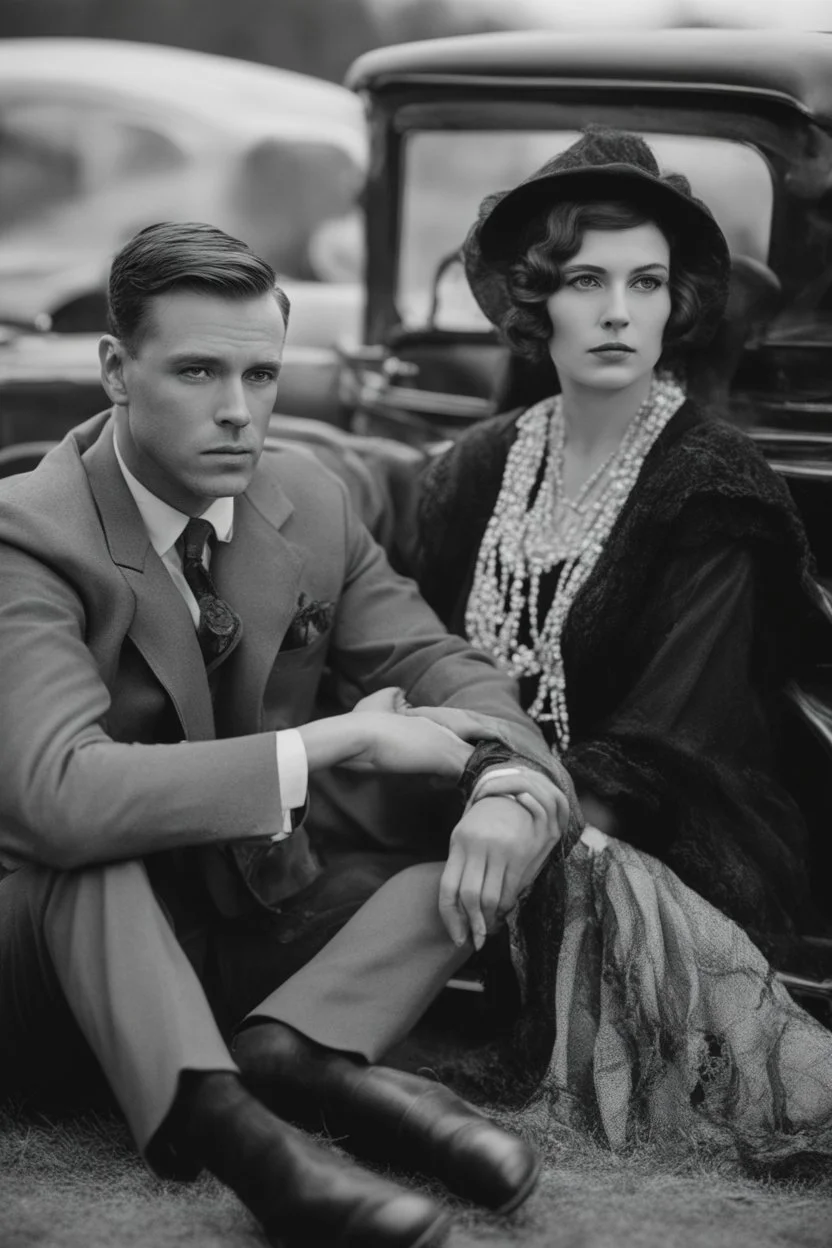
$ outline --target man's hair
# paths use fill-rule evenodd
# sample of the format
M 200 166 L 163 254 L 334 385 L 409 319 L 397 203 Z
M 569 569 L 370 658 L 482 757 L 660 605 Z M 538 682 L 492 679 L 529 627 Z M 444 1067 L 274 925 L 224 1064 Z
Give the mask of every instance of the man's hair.
M 146 326 L 149 301 L 155 296 L 175 290 L 202 292 L 230 299 L 246 299 L 269 293 L 274 295 L 284 320 L 288 324 L 290 304 L 285 292 L 277 285 L 275 271 L 243 242 L 208 224 L 164 222 L 141 229 L 115 256 L 111 268 L 108 290 L 108 320 L 110 332 L 120 339 L 134 354 Z
M 547 358 L 552 326 L 546 305 L 548 300 L 562 285 L 562 267 L 580 250 L 586 230 L 625 230 L 650 222 L 656 224 L 668 240 L 671 253 L 670 291 L 671 311 L 664 335 L 665 350 L 660 363 L 669 364 L 667 357 L 698 327 L 709 278 L 691 269 L 679 255 L 678 241 L 670 229 L 638 204 L 625 201 L 593 201 L 587 202 L 562 202 L 528 224 L 519 257 L 510 267 L 507 282 L 510 300 L 500 327 L 514 351 L 530 360 Z

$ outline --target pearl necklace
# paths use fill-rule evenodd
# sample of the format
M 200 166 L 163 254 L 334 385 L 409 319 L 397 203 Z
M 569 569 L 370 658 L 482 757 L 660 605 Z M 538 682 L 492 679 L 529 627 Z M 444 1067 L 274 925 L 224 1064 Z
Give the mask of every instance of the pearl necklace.
M 560 751 L 569 747 L 570 733 L 561 642 L 563 627 L 572 605 L 595 566 L 606 541 L 638 477 L 645 458 L 664 427 L 686 398 L 682 389 L 670 378 L 653 378 L 648 398 L 630 422 L 618 447 L 584 485 L 575 500 L 566 501 L 563 490 L 565 427 L 561 396 L 547 399 L 528 410 L 517 422 L 517 435 L 506 460 L 499 496 L 481 542 L 465 619 L 469 642 L 491 654 L 514 678 L 538 676 L 537 692 L 527 713 L 538 722 L 552 722 Z M 562 564 L 554 597 L 543 624 L 539 627 L 539 595 L 542 575 Z M 520 644 L 521 621 L 525 615 L 529 629 L 529 644 Z

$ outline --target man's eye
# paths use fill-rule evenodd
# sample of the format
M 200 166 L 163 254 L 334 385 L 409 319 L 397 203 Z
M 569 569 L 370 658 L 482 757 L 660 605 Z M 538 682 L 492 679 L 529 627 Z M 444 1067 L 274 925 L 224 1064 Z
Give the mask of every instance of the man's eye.
M 197 379 L 205 377 L 208 375 L 208 370 L 205 366 L 193 365 L 182 368 L 180 375 L 181 375 L 187 378 Z
M 276 375 L 274 371 L 266 369 L 254 370 L 248 374 L 250 380 L 258 384 L 270 384 L 276 379 Z

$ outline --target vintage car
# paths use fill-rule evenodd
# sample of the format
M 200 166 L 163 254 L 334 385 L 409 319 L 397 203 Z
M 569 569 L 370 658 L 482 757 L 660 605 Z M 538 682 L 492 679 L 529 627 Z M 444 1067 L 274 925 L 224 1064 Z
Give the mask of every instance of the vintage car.
M 372 173 L 365 196 L 368 294 L 363 349 L 352 356 L 342 389 L 353 429 L 424 445 L 455 433 L 494 411 L 542 396 L 539 377 L 510 359 L 467 291 L 458 249 L 485 193 L 513 185 L 572 142 L 583 125 L 594 122 L 639 132 L 648 139 L 665 169 L 683 172 L 717 217 L 732 250 L 733 271 L 728 310 L 716 341 L 691 368 L 690 386 L 748 431 L 788 482 L 808 526 L 827 605 L 832 574 L 832 34 L 698 30 L 581 35 L 538 32 L 488 35 L 379 50 L 362 57 L 351 69 L 347 84 L 367 97 L 370 107 Z M 832 775 L 829 669 L 823 668 L 793 694 L 795 727 L 807 773 Z M 787 981 L 831 1020 L 832 982 L 820 971 L 807 976 L 791 971 Z M 816 839 L 828 841 L 832 785 L 826 785 L 827 802 L 811 811 Z M 821 938 L 813 950 L 827 966 L 832 947 Z M 828 880 L 829 855 L 819 856 Z
M 484 193 L 514 184 L 567 144 L 591 121 L 646 135 L 665 168 L 684 172 L 717 217 L 730 243 L 735 268 L 728 311 L 714 346 L 695 363 L 690 384 L 746 429 L 789 483 L 810 531 L 822 589 L 832 576 L 832 35 L 695 29 L 611 34 L 505 33 L 425 42 L 369 52 L 352 67 L 346 84 L 366 103 L 370 132 L 370 173 L 365 189 L 366 306 L 361 341 L 320 349 L 317 382 L 287 361 L 273 435 L 302 441 L 348 479 L 355 497 L 376 531 L 405 563 L 412 535 L 414 487 L 419 464 L 432 447 L 505 405 L 523 402 L 539 393 L 540 379 L 515 363 L 481 315 L 464 282 L 458 250 Z M 10 467 L 37 459 L 43 441 L 54 438 L 79 415 L 79 394 L 90 413 L 98 405 L 92 340 L 53 334 L 15 336 L 0 348 L 0 443 L 35 443 L 30 449 L 5 445 Z M 831 772 L 832 722 L 825 670 L 814 683 L 794 692 L 806 766 Z M 828 840 L 832 784 L 827 807 L 814 812 L 818 835 Z M 832 985 L 806 979 L 801 989 L 822 999 Z
M 294 303 L 293 350 L 312 352 L 299 360 L 311 375 L 322 378 L 320 350 L 343 333 L 357 333 L 361 312 L 361 232 L 357 201 L 366 173 L 367 133 L 360 101 L 343 87 L 289 71 L 186 50 L 106 40 L 36 38 L 0 40 L 0 331 L 4 381 L 2 443 L 53 436 L 98 401 L 90 340 L 73 342 L 70 335 L 98 334 L 106 327 L 105 286 L 111 256 L 139 227 L 161 220 L 207 220 L 247 240 L 274 264 Z M 27 384 L 33 379 L 47 390 L 30 405 Z M 54 331 L 42 340 L 24 332 L 39 328 Z M 23 392 L 14 391 L 15 377 L 23 375 Z M 51 423 L 52 404 L 64 408 Z

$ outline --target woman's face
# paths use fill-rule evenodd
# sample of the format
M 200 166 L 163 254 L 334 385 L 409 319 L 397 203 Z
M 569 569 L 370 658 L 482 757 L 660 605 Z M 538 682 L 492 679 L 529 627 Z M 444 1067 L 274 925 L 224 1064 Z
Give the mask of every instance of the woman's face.
M 670 250 L 667 239 L 655 224 L 647 223 L 636 227 L 612 231 L 588 229 L 584 235 L 579 251 L 562 267 L 562 285 L 546 302 L 553 329 L 549 347 L 562 385 L 568 381 L 586 387 L 612 391 L 632 385 L 654 369 L 662 352 L 663 335 L 671 310 L 669 286 Z

